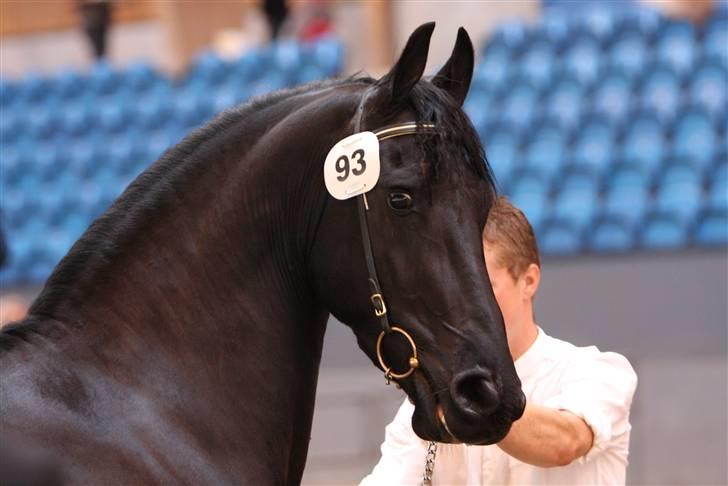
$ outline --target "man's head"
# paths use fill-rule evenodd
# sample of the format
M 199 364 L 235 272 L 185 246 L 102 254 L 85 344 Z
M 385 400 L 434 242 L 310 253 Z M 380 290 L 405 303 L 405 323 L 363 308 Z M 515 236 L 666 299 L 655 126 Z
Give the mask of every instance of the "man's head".
M 515 360 L 530 346 L 535 330 L 535 324 L 533 310 L 533 302 L 540 280 L 540 259 L 533 229 L 523 213 L 515 207 L 504 197 L 499 197 L 491 209 L 482 235 L 485 260 L 494 293 L 504 318 L 509 345 L 512 354 Z

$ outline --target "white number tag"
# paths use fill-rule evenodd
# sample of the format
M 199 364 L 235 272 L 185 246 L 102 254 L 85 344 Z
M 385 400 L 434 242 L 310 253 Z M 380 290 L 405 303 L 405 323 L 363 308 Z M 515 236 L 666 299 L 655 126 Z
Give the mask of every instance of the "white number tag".
M 324 177 L 327 190 L 335 198 L 339 200 L 345 200 L 369 191 L 377 184 L 380 173 L 379 140 L 373 132 L 366 131 L 354 134 L 341 140 L 329 151 L 324 164 Z

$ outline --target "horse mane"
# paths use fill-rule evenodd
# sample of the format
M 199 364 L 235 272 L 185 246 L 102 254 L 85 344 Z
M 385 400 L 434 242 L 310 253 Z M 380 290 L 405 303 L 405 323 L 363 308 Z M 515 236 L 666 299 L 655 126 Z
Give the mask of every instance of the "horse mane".
M 73 290 L 77 284 L 88 282 L 127 248 L 129 243 L 135 238 L 143 236 L 145 226 L 154 221 L 154 217 L 172 198 L 180 184 L 188 180 L 209 163 L 209 150 L 202 150 L 203 145 L 209 147 L 231 130 L 242 130 L 255 120 L 255 113 L 291 97 L 339 86 L 360 84 L 375 85 L 378 81 L 358 73 L 348 77 L 315 82 L 266 94 L 225 111 L 169 149 L 154 163 L 134 180 L 108 210 L 92 223 L 52 272 L 40 294 L 30 306 L 28 319 L 6 327 L 0 333 L 0 350 L 12 347 L 14 343 L 27 340 L 26 334 L 40 331 L 39 318 L 53 318 L 55 309 L 75 296 Z M 407 106 L 392 106 L 385 115 L 393 117 L 404 108 L 413 110 L 417 122 L 435 122 L 438 130 L 434 136 L 422 133 L 417 137 L 432 167 L 431 174 L 472 171 L 488 183 L 490 201 L 494 200 L 496 193 L 495 182 L 476 132 L 468 118 L 451 97 L 444 91 L 427 82 L 421 82 L 416 85 L 405 102 Z M 443 164 L 448 164 L 444 172 Z

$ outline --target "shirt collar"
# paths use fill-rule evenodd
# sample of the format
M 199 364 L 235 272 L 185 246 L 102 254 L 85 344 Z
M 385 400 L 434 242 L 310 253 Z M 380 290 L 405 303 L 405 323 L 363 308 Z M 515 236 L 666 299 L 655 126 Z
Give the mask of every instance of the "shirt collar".
M 536 339 L 532 344 L 514 363 L 516 371 L 520 379 L 523 379 L 532 374 L 537 369 L 542 357 L 548 336 L 544 332 L 541 328 L 537 326 L 538 333 Z

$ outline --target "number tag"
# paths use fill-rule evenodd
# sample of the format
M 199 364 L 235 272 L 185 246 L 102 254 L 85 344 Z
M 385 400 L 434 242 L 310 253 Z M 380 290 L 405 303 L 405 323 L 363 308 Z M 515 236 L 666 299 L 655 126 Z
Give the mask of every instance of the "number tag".
M 377 136 L 372 132 L 366 131 L 352 135 L 341 140 L 329 151 L 324 164 L 324 177 L 327 190 L 335 199 L 344 200 L 368 192 L 375 186 L 379 178 L 380 172 L 379 142 Z

